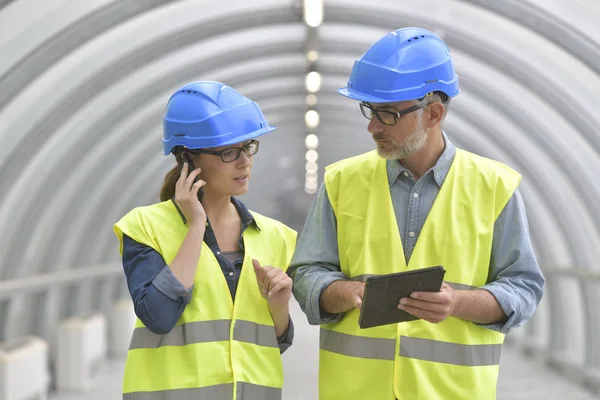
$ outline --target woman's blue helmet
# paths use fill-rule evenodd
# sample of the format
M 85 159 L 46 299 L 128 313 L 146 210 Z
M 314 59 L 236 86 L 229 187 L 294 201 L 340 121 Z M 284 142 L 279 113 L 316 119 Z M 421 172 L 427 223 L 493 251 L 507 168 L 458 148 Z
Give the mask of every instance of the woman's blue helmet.
M 226 85 L 218 82 L 200 81 L 188 84 L 177 90 L 169 99 L 163 121 L 163 154 L 169 155 L 177 145 L 190 149 L 210 148 L 238 143 L 255 138 L 276 129 L 267 122 L 258 104 Z

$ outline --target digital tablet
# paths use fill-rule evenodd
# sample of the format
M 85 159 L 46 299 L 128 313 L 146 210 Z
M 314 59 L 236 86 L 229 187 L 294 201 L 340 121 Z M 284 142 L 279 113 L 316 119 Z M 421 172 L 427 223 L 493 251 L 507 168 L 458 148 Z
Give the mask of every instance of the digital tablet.
M 359 325 L 362 329 L 388 324 L 415 320 L 420 319 L 397 307 L 401 298 L 410 296 L 412 292 L 440 292 L 446 270 L 441 266 L 420 269 L 384 275 L 375 275 L 367 278 L 359 319 Z

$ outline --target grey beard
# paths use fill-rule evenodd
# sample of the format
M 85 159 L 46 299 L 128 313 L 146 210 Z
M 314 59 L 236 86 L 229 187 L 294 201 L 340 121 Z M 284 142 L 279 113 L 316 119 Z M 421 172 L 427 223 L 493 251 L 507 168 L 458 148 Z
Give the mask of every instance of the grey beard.
M 385 153 L 378 149 L 378 152 L 381 158 L 392 160 L 398 159 L 398 160 L 406 158 L 411 156 L 423 148 L 426 142 L 427 134 L 423 126 L 422 121 L 420 121 L 414 132 L 409 136 L 400 144 L 392 139 L 395 149 L 392 151 Z

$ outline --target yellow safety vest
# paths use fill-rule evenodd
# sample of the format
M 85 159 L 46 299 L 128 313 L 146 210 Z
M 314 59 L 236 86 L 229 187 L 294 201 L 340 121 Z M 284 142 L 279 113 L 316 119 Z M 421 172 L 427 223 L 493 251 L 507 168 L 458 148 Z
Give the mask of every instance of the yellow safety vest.
M 371 274 L 384 274 L 441 265 L 446 269 L 445 281 L 458 290 L 484 286 L 488 278 L 494 223 L 520 182 L 520 175 L 504 165 L 458 149 L 452 165 L 421 231 L 414 251 L 407 266 L 390 194 L 385 160 L 372 152 L 338 162 L 327 168 L 324 178 L 328 195 L 337 219 L 338 248 L 342 272 L 350 279 L 360 280 Z M 452 317 L 436 325 L 422 320 L 361 329 L 358 324 L 359 311 L 355 309 L 346 313 L 341 321 L 322 326 L 320 344 L 320 400 L 327 400 L 389 400 L 440 400 L 495 399 L 501 347 L 504 337 L 501 333 Z
M 154 334 L 137 319 L 126 362 L 123 384 L 123 398 L 130 400 L 190 399 L 199 400 L 275 400 L 281 398 L 283 379 L 282 363 L 273 321 L 264 298 L 260 294 L 252 264 L 253 257 L 263 264 L 286 270 L 295 248 L 296 232 L 279 222 L 253 212 L 257 228 L 249 226 L 243 234 L 245 253 L 242 270 L 234 303 L 218 262 L 209 247 L 203 242 L 192 297 L 174 328 L 166 335 Z M 187 232 L 172 202 L 168 201 L 133 210 L 115 224 L 114 230 L 121 243 L 121 253 L 124 234 L 141 243 L 151 247 L 161 254 L 168 266 L 174 259 Z

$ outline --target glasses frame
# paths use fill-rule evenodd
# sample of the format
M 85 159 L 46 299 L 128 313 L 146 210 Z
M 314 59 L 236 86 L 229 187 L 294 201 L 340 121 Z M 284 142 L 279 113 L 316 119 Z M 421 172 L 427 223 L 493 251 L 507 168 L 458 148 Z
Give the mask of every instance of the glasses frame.
M 188 150 L 192 153 L 199 154 L 205 154 L 216 155 L 221 157 L 222 162 L 227 163 L 233 162 L 237 161 L 240 157 L 243 150 L 247 157 L 251 157 L 257 153 L 259 149 L 259 141 L 255 140 L 251 140 L 251 141 L 242 147 L 230 147 L 222 150 L 218 150 L 198 149 Z M 232 160 L 224 160 L 223 153 L 232 150 L 237 150 L 237 156 Z M 245 149 L 246 149 L 253 145 L 257 146 L 256 147 L 256 151 L 252 154 L 248 154 Z
M 364 117 L 368 119 L 368 120 L 372 120 L 373 113 L 377 117 L 378 121 L 383 124 L 388 126 L 392 126 L 396 124 L 398 119 L 402 116 L 418 110 L 429 105 L 423 98 L 418 103 L 405 109 L 396 112 L 374 108 L 365 102 L 360 102 L 359 106 Z M 393 118 L 393 123 L 388 123 L 384 122 L 382 117 L 379 113 L 383 113 L 390 114 Z M 370 117 L 368 114 L 366 110 L 370 110 Z

